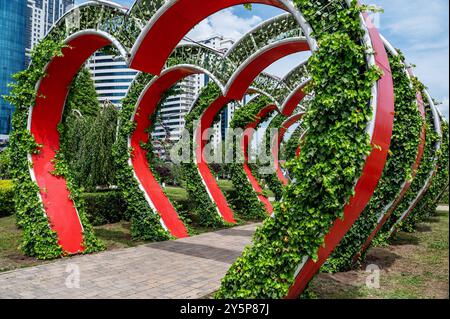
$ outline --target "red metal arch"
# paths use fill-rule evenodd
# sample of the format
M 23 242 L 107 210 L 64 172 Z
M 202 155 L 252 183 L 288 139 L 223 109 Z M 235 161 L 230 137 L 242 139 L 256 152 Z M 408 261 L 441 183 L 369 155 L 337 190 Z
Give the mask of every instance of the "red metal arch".
M 147 143 L 149 139 L 149 134 L 146 129 L 151 125 L 150 118 L 154 113 L 163 93 L 179 81 L 187 76 L 195 74 L 203 73 L 203 71 L 197 68 L 188 66 L 180 66 L 168 70 L 160 76 L 149 83 L 145 90 L 141 93 L 133 119 L 136 124 L 136 128 L 130 138 L 130 144 L 133 150 L 131 160 L 135 175 L 144 191 L 148 202 L 160 215 L 165 225 L 171 234 L 178 238 L 188 237 L 188 233 L 187 229 L 151 171 L 147 159 L 147 151 L 141 147 L 141 143 Z
M 411 179 L 406 182 L 401 190 L 400 194 L 395 200 L 393 204 L 380 220 L 378 224 L 367 239 L 361 248 L 359 253 L 353 257 L 355 261 L 368 249 L 373 239 L 381 229 L 385 223 L 398 206 L 405 195 L 409 189 L 414 178 L 423 156 L 425 144 L 425 112 L 423 100 L 422 96 L 419 91 L 417 94 L 417 102 L 420 114 L 423 119 L 424 126 L 423 124 L 420 135 L 420 141 L 418 146 L 417 155 L 414 163 L 412 169 Z
M 242 99 L 248 88 L 256 77 L 265 69 L 276 61 L 291 54 L 309 50 L 309 46 L 305 38 L 292 38 L 291 39 L 283 40 L 267 46 L 255 55 L 254 55 L 240 67 L 233 75 L 226 90 L 225 95 L 230 98 L 237 100 Z
M 295 276 L 294 285 L 290 288 L 287 298 L 295 298 L 299 296 L 305 288 L 308 283 L 326 260 L 357 219 L 371 198 L 381 176 L 384 168 L 391 140 L 394 116 L 394 102 L 393 81 L 388 58 L 383 42 L 377 30 L 373 25 L 369 17 L 364 14 L 364 19 L 367 26 L 375 54 L 375 59 L 376 65 L 384 72 L 377 84 L 377 108 L 375 116 L 374 128 L 371 142 L 374 147 L 372 151 L 367 158 L 363 170 L 362 175 L 357 182 L 355 189 L 355 194 L 345 206 L 343 219 L 338 218 L 334 223 L 324 240 L 324 245 L 319 248 L 317 262 L 308 257 L 300 266 Z
M 216 0 L 212 1 L 196 0 L 179 0 L 167 5 L 159 11 L 146 27 L 139 37 L 135 47 L 133 47 L 130 67 L 137 69 L 156 75 L 160 73 L 163 68 L 166 61 L 175 47 L 191 29 L 205 18 L 223 9 L 240 4 L 255 3 L 264 4 L 277 7 L 287 11 L 289 10 L 281 0 Z
M 29 128 L 37 143 L 42 145 L 39 154 L 30 155 L 33 166 L 32 173 L 39 188 L 43 205 L 51 227 L 57 234 L 59 244 L 65 252 L 72 254 L 84 251 L 83 242 L 83 228 L 73 201 L 67 188 L 67 184 L 64 178 L 53 175 L 54 167 L 52 161 L 60 147 L 59 136 L 57 127 L 61 120 L 65 102 L 72 79 L 86 60 L 97 50 L 108 45 L 112 44 L 112 40 L 103 34 L 95 31 L 85 31 L 74 35 L 66 41 L 67 46 L 62 49 L 63 56 L 53 58 L 46 68 L 47 76 L 42 78 L 38 85 L 36 102 L 30 114 Z
M 249 155 L 248 153 L 249 147 L 252 137 L 254 131 L 259 125 L 264 118 L 274 111 L 279 109 L 273 104 L 267 106 L 260 110 L 256 117 L 257 120 L 249 124 L 245 127 L 245 131 L 251 129 L 252 134 L 244 134 L 244 138 L 242 140 L 241 146 L 244 156 L 244 160 L 243 167 L 249 181 L 252 186 L 253 190 L 257 193 L 258 198 L 264 205 L 267 211 L 271 215 L 273 212 L 273 207 L 268 198 L 262 194 L 263 191 L 257 179 L 256 179 L 248 165 Z
M 215 202 L 222 217 L 227 221 L 234 222 L 233 213 L 220 189 L 205 160 L 204 151 L 207 142 L 203 137 L 206 130 L 210 128 L 215 117 L 225 105 L 233 100 L 240 100 L 245 95 L 254 79 L 266 68 L 271 64 L 283 57 L 290 54 L 308 49 L 309 47 L 304 39 L 295 38 L 289 40 L 269 45 L 260 51 L 263 53 L 254 55 L 236 72 L 230 80 L 228 94 L 217 98 L 204 112 L 201 116 L 199 126 L 196 131 L 196 161 L 199 172 L 210 196 Z M 233 98 L 229 96 L 230 90 Z
M 281 113 L 282 114 L 286 116 L 291 116 L 294 111 L 299 104 L 307 94 L 304 92 L 304 88 L 307 83 L 305 82 L 300 85 L 286 100 L 282 106 Z
M 233 213 L 225 197 L 219 187 L 205 159 L 204 148 L 208 142 L 204 137 L 205 131 L 211 127 L 217 114 L 220 112 L 225 105 L 232 101 L 232 100 L 220 95 L 204 112 L 201 117 L 198 126 L 195 131 L 195 139 L 196 143 L 195 156 L 195 160 L 200 174 L 208 193 L 216 205 L 219 213 L 225 221 L 232 223 L 237 222 L 234 218 Z
M 286 186 L 289 182 L 282 172 L 279 160 L 279 152 L 280 146 L 285 134 L 290 127 L 296 123 L 302 118 L 305 113 L 299 113 L 294 115 L 289 118 L 283 123 L 279 129 L 278 133 L 274 137 L 271 144 L 272 154 L 274 161 L 274 166 L 276 174 L 279 180 Z

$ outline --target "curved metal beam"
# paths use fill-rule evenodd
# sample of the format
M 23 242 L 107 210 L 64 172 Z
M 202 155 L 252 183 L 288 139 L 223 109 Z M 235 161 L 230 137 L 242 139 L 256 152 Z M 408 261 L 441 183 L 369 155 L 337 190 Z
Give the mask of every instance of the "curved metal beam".
M 97 50 L 114 43 L 113 38 L 95 30 L 89 30 L 76 33 L 65 41 L 66 47 L 62 48 L 63 56 L 53 58 L 46 68 L 46 76 L 37 83 L 37 91 L 35 105 L 30 109 L 28 123 L 28 127 L 37 144 L 43 145 L 39 153 L 28 155 L 32 164 L 30 171 L 32 177 L 39 187 L 40 195 L 50 226 L 57 234 L 59 243 L 64 251 L 70 254 L 74 254 L 84 251 L 83 240 L 83 227 L 79 218 L 77 210 L 68 190 L 66 179 L 51 174 L 55 169 L 53 161 L 60 147 L 59 135 L 57 127 L 61 120 L 67 95 L 73 78 L 87 59 Z

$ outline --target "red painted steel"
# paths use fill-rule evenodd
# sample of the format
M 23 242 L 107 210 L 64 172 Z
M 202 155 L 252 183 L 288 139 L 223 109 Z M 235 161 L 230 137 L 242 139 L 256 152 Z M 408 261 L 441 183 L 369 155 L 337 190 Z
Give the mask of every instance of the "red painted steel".
M 205 110 L 199 121 L 199 127 L 197 127 L 195 132 L 196 150 L 195 148 L 196 156 L 196 161 L 199 172 L 206 187 L 209 193 L 216 205 L 220 214 L 224 220 L 230 223 L 235 223 L 235 221 L 232 210 L 229 206 L 225 197 L 219 187 L 205 159 L 204 148 L 209 141 L 204 137 L 204 132 L 211 127 L 217 114 L 221 111 L 223 107 L 231 101 L 231 99 L 221 96 L 220 96 Z
M 131 68 L 138 69 L 142 71 L 156 75 L 160 73 L 171 53 L 176 46 L 191 29 L 205 18 L 223 9 L 240 4 L 252 3 L 256 3 L 274 6 L 286 10 L 282 3 L 277 0 L 216 0 L 212 1 L 196 0 L 178 0 L 165 10 L 142 36 L 141 42 L 136 44 L 138 48 L 135 53 L 131 58 Z
M 86 60 L 97 50 L 111 43 L 108 39 L 100 35 L 86 34 L 77 37 L 68 42 L 69 47 L 62 48 L 63 56 L 54 58 L 49 64 L 46 71 L 48 76 L 42 78 L 38 88 L 36 102 L 32 111 L 30 131 L 37 143 L 43 145 L 39 153 L 31 156 L 35 178 L 40 191 L 45 211 L 51 227 L 57 234 L 58 242 L 66 253 L 73 254 L 84 251 L 83 240 L 83 229 L 76 209 L 68 191 L 66 182 L 64 178 L 53 175 L 54 167 L 52 161 L 60 147 L 59 136 L 57 127 L 61 120 L 66 98 L 72 79 Z
M 233 78 L 226 97 L 220 97 L 209 106 L 205 111 L 200 120 L 200 128 L 197 132 L 196 140 L 197 144 L 196 152 L 198 169 L 209 193 L 216 203 L 220 213 L 225 220 L 230 222 L 234 222 L 233 214 L 225 198 L 204 159 L 204 148 L 206 144 L 202 137 L 205 131 L 210 128 L 215 117 L 227 103 L 233 100 L 238 100 L 242 99 L 253 81 L 265 68 L 281 58 L 294 52 L 302 51 L 309 48 L 304 40 L 295 39 L 289 42 L 283 42 L 278 45 L 273 45 L 262 51 L 262 53 L 256 56 L 238 73 Z
M 417 205 L 421 200 L 426 193 L 429 187 L 431 186 L 433 178 L 434 178 L 437 173 L 438 169 L 438 165 L 436 165 L 434 170 L 432 174 L 430 179 L 421 193 L 419 197 L 416 198 L 413 205 L 411 205 L 411 206 L 401 220 L 402 221 L 406 220 L 408 217 L 412 212 Z M 398 229 L 393 229 L 393 233 L 395 233 L 397 230 Z
M 286 116 L 291 116 L 295 109 L 303 99 L 306 95 L 306 93 L 304 93 L 302 89 L 300 89 L 294 94 L 290 97 L 290 98 L 285 104 L 281 113 Z
M 303 117 L 304 113 L 300 113 L 291 117 L 285 121 L 282 125 L 272 141 L 272 155 L 274 159 L 274 167 L 278 178 L 285 186 L 289 183 L 288 179 L 285 177 L 281 169 L 279 158 L 279 152 L 280 146 L 285 134 L 290 127 L 297 122 Z
M 354 261 L 358 260 L 361 255 L 365 252 L 370 245 L 373 239 L 383 226 L 388 219 L 398 206 L 403 198 L 410 187 L 413 180 L 416 174 L 423 156 L 425 143 L 425 112 L 424 105 L 421 93 L 419 91 L 417 94 L 417 100 L 419 111 L 423 119 L 423 124 L 420 135 L 420 141 L 418 147 L 417 155 L 414 163 L 412 167 L 412 178 L 406 182 L 399 195 L 395 200 L 393 204 L 385 214 L 376 227 L 365 242 L 361 248 L 360 252 L 355 255 L 353 259 Z
M 147 151 L 141 147 L 141 143 L 147 143 L 149 139 L 148 127 L 151 125 L 150 118 L 154 113 L 163 93 L 179 81 L 189 75 L 201 73 L 202 72 L 194 68 L 186 67 L 178 67 L 162 75 L 153 82 L 143 94 L 136 111 L 134 118 L 137 127 L 131 136 L 130 140 L 133 151 L 132 152 L 131 160 L 134 171 L 145 192 L 158 213 L 159 213 L 164 223 L 172 235 L 178 238 L 188 237 L 188 231 L 184 224 L 180 219 L 178 214 L 165 194 L 157 180 L 155 178 L 148 164 L 147 157 Z
M 296 157 L 299 157 L 301 152 L 301 145 L 299 145 L 296 150 Z
M 315 263 L 312 259 L 308 259 L 301 269 L 288 293 L 287 298 L 291 299 L 299 296 L 305 288 L 308 283 L 326 260 L 357 219 L 369 201 L 381 177 L 386 161 L 391 139 L 394 115 L 394 101 L 393 82 L 388 57 L 382 41 L 377 30 L 373 25 L 367 15 L 365 15 L 365 20 L 368 27 L 375 54 L 376 64 L 383 70 L 383 75 L 377 85 L 378 87 L 377 92 L 378 96 L 374 130 L 372 140 L 373 149 L 371 153 L 367 158 L 362 174 L 357 183 L 355 189 L 355 194 L 345 206 L 343 219 L 338 218 L 325 237 L 324 245 L 319 248 L 318 255 L 318 259 Z
M 242 99 L 254 79 L 265 69 L 278 60 L 288 55 L 309 50 L 309 46 L 305 39 L 294 38 L 287 41 L 283 41 L 275 45 L 262 50 L 260 54 L 255 57 L 237 74 L 236 79 L 239 79 L 232 82 L 226 93 L 226 96 L 233 99 L 238 100 Z
M 260 123 L 262 119 L 266 118 L 268 114 L 278 109 L 274 104 L 267 106 L 260 110 L 256 117 L 258 119 L 245 127 L 245 133 L 249 130 L 252 132 L 248 134 L 244 133 L 244 136 L 242 140 L 241 146 L 244 156 L 244 160 L 243 167 L 249 181 L 252 186 L 253 190 L 257 193 L 258 198 L 264 205 L 267 211 L 271 215 L 273 212 L 273 207 L 268 198 L 263 195 L 263 191 L 257 179 L 256 179 L 248 165 L 249 154 L 248 153 L 249 147 L 254 131 Z

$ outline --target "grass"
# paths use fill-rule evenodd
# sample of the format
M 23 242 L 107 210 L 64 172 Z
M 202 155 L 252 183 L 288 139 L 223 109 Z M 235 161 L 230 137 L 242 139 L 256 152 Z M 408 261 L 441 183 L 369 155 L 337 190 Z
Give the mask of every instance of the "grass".
M 0 218 L 0 272 L 11 270 L 13 269 L 36 265 L 44 262 L 35 259 L 35 258 L 28 257 L 22 254 L 19 249 L 20 243 L 21 243 L 22 231 L 17 228 L 15 220 L 15 216 L 9 216 Z
M 366 264 L 362 268 L 347 272 L 334 274 L 318 274 L 311 284 L 312 293 L 318 298 L 331 299 L 352 299 L 356 298 L 371 299 L 434 299 L 439 298 L 447 299 L 449 295 L 449 211 L 438 211 L 436 216 L 429 219 L 420 225 L 415 233 L 399 233 L 395 239 L 386 247 L 372 248 L 368 253 Z M 367 264 L 374 264 L 380 267 L 380 288 L 368 288 L 365 283 L 369 274 L 365 271 Z
M 376 264 L 381 268 L 379 289 L 365 287 L 365 282 L 368 274 L 364 271 L 365 267 L 347 272 L 335 274 L 318 274 L 311 284 L 311 291 L 318 298 L 336 299 L 375 298 L 393 299 L 440 298 L 448 298 L 449 266 L 449 217 L 448 212 L 439 211 L 434 217 L 419 225 L 418 231 L 412 234 L 399 233 L 396 239 L 390 242 L 390 246 L 373 248 L 368 254 L 367 264 Z M 24 256 L 19 249 L 21 237 L 21 231 L 16 226 L 14 216 L 0 218 L 0 271 L 5 271 L 17 268 L 27 267 L 47 262 Z M 108 250 L 137 246 L 144 243 L 130 240 L 130 222 L 120 222 L 118 223 L 95 227 L 95 232 L 98 237 L 105 242 Z M 182 200 L 186 198 L 186 193 L 182 188 L 166 188 L 170 197 L 176 197 Z M 198 229 L 198 233 L 212 230 L 211 229 Z M 226 183 L 221 186 L 227 187 Z

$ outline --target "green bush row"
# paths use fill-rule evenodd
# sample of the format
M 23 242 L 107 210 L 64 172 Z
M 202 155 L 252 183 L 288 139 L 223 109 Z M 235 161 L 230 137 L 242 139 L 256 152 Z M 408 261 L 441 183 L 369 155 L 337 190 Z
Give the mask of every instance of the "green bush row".
M 0 180 L 0 217 L 3 217 L 8 216 L 14 214 L 14 199 L 13 182 L 10 180 Z
M 108 192 L 88 193 L 84 193 L 80 196 L 84 201 L 85 212 L 88 219 L 93 226 L 98 226 L 110 223 L 114 223 L 123 220 L 129 220 L 129 216 L 125 215 L 126 209 L 126 203 L 123 199 L 120 191 L 106 191 Z

